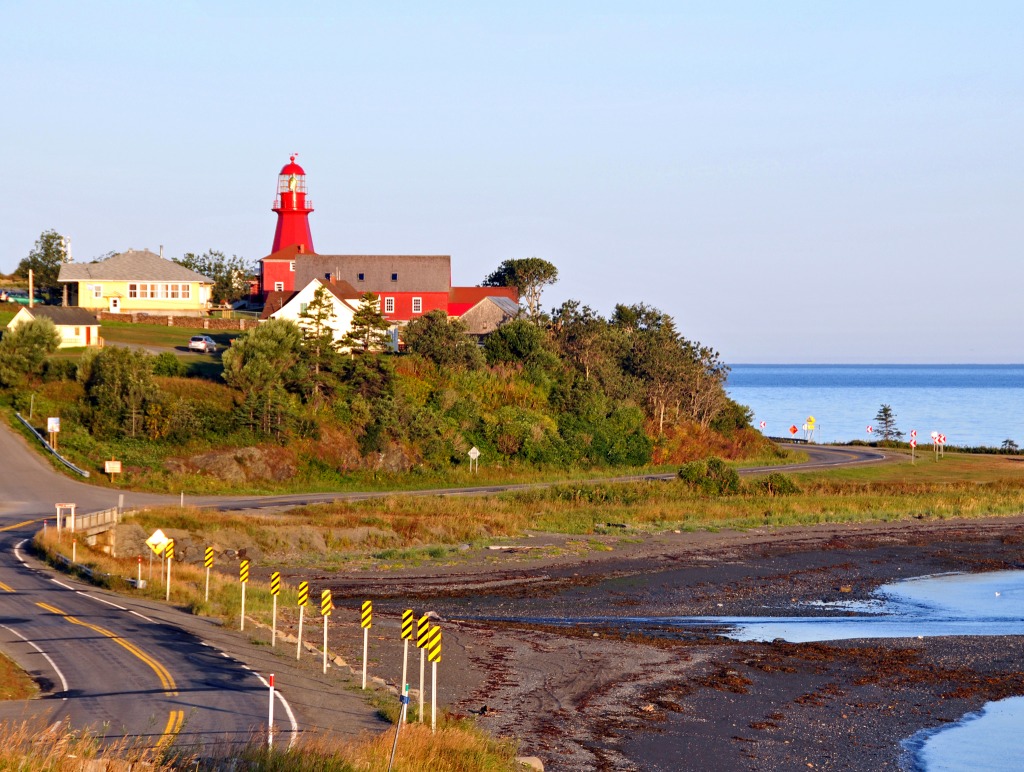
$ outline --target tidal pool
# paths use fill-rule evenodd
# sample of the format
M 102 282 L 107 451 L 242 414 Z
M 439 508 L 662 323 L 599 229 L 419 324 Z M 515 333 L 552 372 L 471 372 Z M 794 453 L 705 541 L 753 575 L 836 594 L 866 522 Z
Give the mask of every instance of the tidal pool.
M 869 601 L 801 604 L 799 608 L 844 616 L 724 617 L 602 617 L 583 619 L 542 620 L 557 624 L 605 624 L 641 628 L 651 626 L 712 627 L 718 635 L 742 641 L 771 641 L 779 638 L 792 643 L 878 638 L 920 638 L 940 636 L 981 636 L 1024 635 L 1024 571 L 1015 570 L 972 574 L 946 574 L 910 579 L 880 587 Z M 1024 768 L 1024 732 L 1019 731 L 1024 719 L 1024 696 L 987 703 L 979 712 L 968 714 L 955 724 L 923 731 L 904 741 L 903 769 L 927 772 L 971 770 L 1011 771 Z

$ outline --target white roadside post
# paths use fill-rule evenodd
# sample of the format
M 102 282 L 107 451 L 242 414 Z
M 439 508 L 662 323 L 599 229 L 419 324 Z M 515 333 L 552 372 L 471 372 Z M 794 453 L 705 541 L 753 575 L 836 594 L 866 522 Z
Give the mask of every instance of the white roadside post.
M 442 636 L 440 627 L 436 625 L 431 627 L 428 636 L 427 651 L 432 667 L 431 710 L 431 727 L 432 733 L 436 732 L 437 700 L 437 666 L 441 659 L 441 640 Z
M 245 611 L 246 585 L 249 579 L 250 562 L 247 558 L 240 561 L 239 575 L 241 586 L 241 603 L 240 630 L 244 631 L 245 623 Z
M 267 733 L 268 747 L 272 747 L 273 743 L 274 709 L 274 674 L 269 674 L 269 700 L 268 723 L 268 729 Z
M 298 592 L 298 603 L 299 609 L 298 632 L 298 636 L 296 657 L 297 661 L 301 658 L 301 654 L 303 642 L 303 626 L 304 608 L 308 605 L 309 593 L 309 585 L 308 581 L 303 581 L 299 583 Z
M 324 639 L 323 646 L 323 673 L 326 674 L 327 670 L 328 648 L 328 620 L 333 608 L 332 593 L 330 589 L 322 589 L 321 606 L 321 611 L 323 618 L 323 635 Z
M 401 636 L 404 646 L 402 677 L 402 685 L 406 699 L 404 706 L 408 705 L 408 689 L 407 672 L 409 645 L 409 641 L 413 638 L 414 622 L 414 613 L 412 609 L 403 611 L 401 629 Z M 403 717 L 408 714 L 403 709 Z
M 363 656 L 362 679 L 362 689 L 366 690 L 368 653 L 368 634 L 372 624 L 372 603 L 369 599 L 363 602 L 361 612 L 361 626 L 363 630 Z
M 277 606 L 277 600 L 280 593 L 281 585 L 281 573 L 276 571 L 271 574 L 271 591 L 273 604 L 272 619 L 272 648 L 276 646 L 276 628 Z
M 425 674 L 425 670 L 426 648 L 430 626 L 428 617 L 425 613 L 417 622 L 417 633 L 416 644 L 420 651 L 419 694 L 419 710 L 418 721 L 422 724 L 424 720 Z

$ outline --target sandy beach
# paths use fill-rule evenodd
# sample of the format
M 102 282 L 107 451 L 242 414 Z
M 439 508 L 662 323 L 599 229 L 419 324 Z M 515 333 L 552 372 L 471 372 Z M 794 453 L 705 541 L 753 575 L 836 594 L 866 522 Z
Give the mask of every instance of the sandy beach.
M 923 728 L 944 725 L 996 698 L 1024 693 L 1024 638 L 1014 636 L 913 638 L 799 644 L 734 642 L 714 635 L 714 630 L 681 630 L 653 623 L 642 628 L 605 623 L 562 627 L 554 621 L 591 617 L 652 617 L 681 615 L 758 616 L 837 613 L 800 602 L 868 599 L 877 587 L 900 579 L 953 571 L 969 572 L 1016 568 L 1024 564 L 1024 517 L 954 521 L 923 520 L 714 533 L 617 534 L 583 539 L 540 534 L 514 541 L 513 549 L 470 552 L 457 565 L 331 576 L 339 604 L 371 596 L 376 608 L 370 673 L 396 684 L 400 681 L 402 651 L 397 628 L 402 608 L 436 612 L 444 621 L 444 656 L 439 675 L 440 702 L 456 713 L 478 716 L 479 723 L 496 734 L 517 737 L 522 754 L 539 756 L 548 769 L 734 770 L 739 769 L 898 769 L 903 751 L 899 742 Z M 353 663 L 362 655 L 359 628 L 346 625 L 339 645 Z M 418 686 L 418 660 L 414 649 L 409 681 Z

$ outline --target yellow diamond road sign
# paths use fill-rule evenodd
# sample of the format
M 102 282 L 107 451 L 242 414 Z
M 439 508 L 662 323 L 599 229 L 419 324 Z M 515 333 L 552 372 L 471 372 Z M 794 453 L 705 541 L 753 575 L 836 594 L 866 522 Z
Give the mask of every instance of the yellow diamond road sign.
M 809 425 L 812 429 L 814 425 L 816 420 L 814 416 L 809 416 L 805 422 Z
M 160 529 L 157 529 L 145 542 L 156 555 L 163 556 L 166 545 L 169 539 Z

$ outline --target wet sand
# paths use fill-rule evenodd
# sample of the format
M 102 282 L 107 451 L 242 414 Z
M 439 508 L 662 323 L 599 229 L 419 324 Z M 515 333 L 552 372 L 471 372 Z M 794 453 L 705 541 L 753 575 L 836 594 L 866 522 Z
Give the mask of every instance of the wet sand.
M 753 616 L 835 614 L 799 602 L 868 599 L 876 587 L 899 579 L 951 571 L 985 571 L 1024 567 L 1024 517 L 957 521 L 910 520 L 893 523 L 758 530 L 744 533 L 620 534 L 583 540 L 546 535 L 516 541 L 523 546 L 561 546 L 566 554 L 537 556 L 543 550 L 468 554 L 455 566 L 332 576 L 337 602 L 350 605 L 371 596 L 376 607 L 371 673 L 396 684 L 401 678 L 401 649 L 397 629 L 401 609 L 431 610 L 443 617 L 444 656 L 439 673 L 440 703 L 456 713 L 473 716 L 492 733 L 519 738 L 521 754 L 540 756 L 548 769 L 736 770 L 741 769 L 898 769 L 902 740 L 922 728 L 946 725 L 993 699 L 1024 693 L 1024 637 L 942 637 L 801 644 L 731 642 L 705 630 L 683 631 L 654 624 L 640 631 L 611 624 L 567 627 L 512 620 L 675 615 Z M 339 644 L 354 663 L 361 654 L 361 633 L 346 626 Z M 409 680 L 418 687 L 418 659 L 414 649 Z

